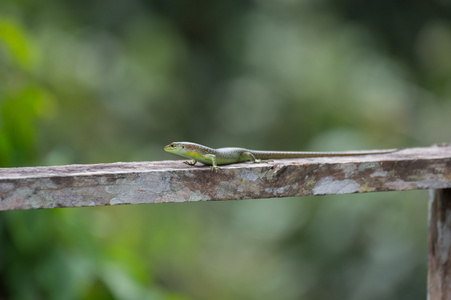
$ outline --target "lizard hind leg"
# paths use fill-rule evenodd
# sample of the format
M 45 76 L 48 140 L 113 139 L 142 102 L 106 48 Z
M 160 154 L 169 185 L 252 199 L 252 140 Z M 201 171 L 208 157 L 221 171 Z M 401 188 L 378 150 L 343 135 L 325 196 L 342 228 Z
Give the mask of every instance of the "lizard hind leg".
M 242 153 L 240 158 L 242 161 L 246 161 L 249 160 L 253 162 L 254 163 L 259 163 L 264 162 L 263 160 L 259 159 L 256 158 L 254 154 L 253 155 L 250 151 L 246 151 Z

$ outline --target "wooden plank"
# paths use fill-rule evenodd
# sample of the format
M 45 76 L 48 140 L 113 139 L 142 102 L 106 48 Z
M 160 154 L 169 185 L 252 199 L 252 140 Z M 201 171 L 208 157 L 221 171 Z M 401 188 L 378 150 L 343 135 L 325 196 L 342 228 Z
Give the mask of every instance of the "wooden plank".
M 13 168 L 0 168 L 0 210 L 8 210 L 129 204 L 174 202 L 269 198 L 297 196 L 422 189 L 442 189 L 451 187 L 451 145 L 442 145 L 423 148 L 410 148 L 387 154 L 349 157 L 333 157 L 275 160 L 271 162 L 255 164 L 245 163 L 221 166 L 218 173 L 211 172 L 208 166 L 188 166 L 179 161 L 139 162 L 85 165 Z
M 451 299 L 451 211 L 451 189 L 438 189 L 431 192 L 429 215 L 428 256 L 428 300 L 447 300 Z

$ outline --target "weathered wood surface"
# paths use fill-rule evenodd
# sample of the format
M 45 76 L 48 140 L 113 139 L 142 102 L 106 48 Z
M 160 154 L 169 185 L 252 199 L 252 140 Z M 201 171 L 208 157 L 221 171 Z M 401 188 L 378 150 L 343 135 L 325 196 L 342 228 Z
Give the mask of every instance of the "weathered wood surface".
M 428 300 L 447 300 L 451 299 L 451 189 L 440 189 L 431 191 L 429 214 L 428 257 Z
M 333 157 L 275 160 L 271 162 L 255 164 L 245 163 L 221 166 L 218 173 L 211 172 L 208 166 L 188 166 L 179 161 L 142 162 L 41 167 L 9 168 L 0 169 L 0 210 L 6 210 L 127 204 L 245 199 L 371 192 L 422 189 L 442 189 L 451 187 L 451 145 L 443 145 L 424 148 L 410 148 L 387 154 L 349 157 Z

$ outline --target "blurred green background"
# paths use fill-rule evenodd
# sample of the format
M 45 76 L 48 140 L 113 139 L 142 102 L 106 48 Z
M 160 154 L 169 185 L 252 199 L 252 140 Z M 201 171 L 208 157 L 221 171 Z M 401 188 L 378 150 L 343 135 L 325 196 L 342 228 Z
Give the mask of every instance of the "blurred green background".
M 4 0 L 0 2 L 0 167 L 177 159 L 161 149 L 171 141 L 192 141 L 216 147 L 233 146 L 277 150 L 348 150 L 422 146 L 450 140 L 451 113 L 451 4 L 447 1 L 306 0 L 256 1 L 218 0 L 168 1 L 118 0 L 106 1 Z M 426 299 L 427 239 L 427 191 L 257 200 L 0 212 L 0 299 L 398 299 Z

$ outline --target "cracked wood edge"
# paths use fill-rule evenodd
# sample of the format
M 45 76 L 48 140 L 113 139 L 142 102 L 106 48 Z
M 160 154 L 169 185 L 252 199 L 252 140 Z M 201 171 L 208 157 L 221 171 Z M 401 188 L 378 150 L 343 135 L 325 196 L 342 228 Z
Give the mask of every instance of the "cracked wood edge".
M 0 168 L 0 210 L 9 210 L 130 204 L 245 199 L 271 198 L 296 196 L 319 195 L 426 189 L 442 189 L 451 187 L 451 145 L 442 145 L 423 148 L 409 148 L 386 154 L 361 156 L 290 159 L 275 160 L 267 163 L 244 163 L 221 166 L 218 173 L 211 172 L 208 166 L 188 166 L 179 161 L 138 162 L 105 164 L 12 168 Z

